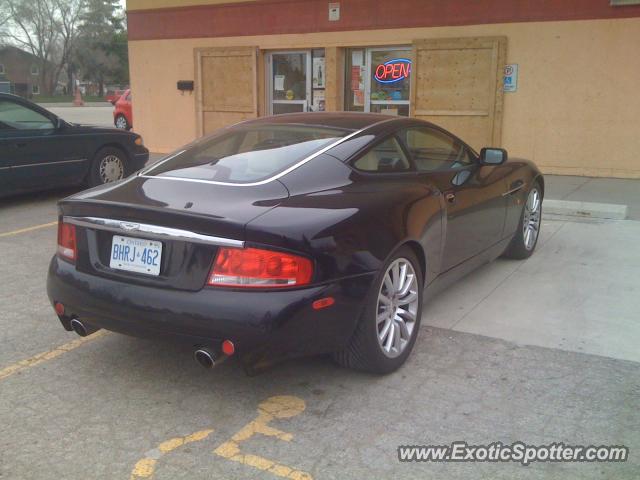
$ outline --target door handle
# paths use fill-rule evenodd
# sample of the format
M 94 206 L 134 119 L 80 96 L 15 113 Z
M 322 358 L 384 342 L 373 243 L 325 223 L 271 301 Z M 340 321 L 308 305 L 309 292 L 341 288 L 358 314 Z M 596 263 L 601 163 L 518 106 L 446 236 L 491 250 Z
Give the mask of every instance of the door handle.
M 446 199 L 448 203 L 455 203 L 456 197 L 455 193 L 451 192 L 446 192 L 445 195 L 445 199 Z
M 18 148 L 23 148 L 27 146 L 27 143 L 17 143 L 14 145 Z
M 510 195 L 518 191 L 524 187 L 526 183 L 522 180 L 518 180 L 516 181 L 511 183 L 510 188 L 510 189 L 502 194 L 503 197 L 506 196 Z

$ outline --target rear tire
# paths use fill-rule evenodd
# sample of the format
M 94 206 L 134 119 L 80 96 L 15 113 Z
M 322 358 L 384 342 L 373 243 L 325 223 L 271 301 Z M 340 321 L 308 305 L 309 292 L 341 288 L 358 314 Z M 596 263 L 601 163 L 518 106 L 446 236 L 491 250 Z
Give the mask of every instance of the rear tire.
M 532 186 L 527 196 L 527 200 L 523 206 L 517 230 L 511 242 L 503 254 L 504 257 L 515 259 L 526 259 L 532 255 L 536 247 L 540 232 L 542 211 L 542 204 L 543 196 L 540 184 L 537 180 Z
M 406 246 L 400 248 L 383 266 L 367 297 L 366 304 L 355 331 L 346 348 L 334 353 L 333 358 L 339 364 L 345 367 L 378 374 L 385 374 L 395 371 L 406 361 L 415 343 L 420 324 L 423 295 L 423 283 L 420 264 L 412 249 Z M 401 281 L 404 271 L 404 283 Z
M 127 155 L 123 151 L 118 148 L 112 147 L 104 147 L 97 152 L 92 162 L 88 176 L 88 186 L 92 187 L 109 183 L 125 178 L 128 174 L 130 169 Z

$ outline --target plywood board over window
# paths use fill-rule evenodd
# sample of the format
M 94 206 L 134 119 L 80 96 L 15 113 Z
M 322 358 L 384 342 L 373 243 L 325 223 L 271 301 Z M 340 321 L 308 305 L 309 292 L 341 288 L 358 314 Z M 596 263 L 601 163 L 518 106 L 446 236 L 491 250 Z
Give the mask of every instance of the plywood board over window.
M 198 120 L 198 134 L 203 135 L 232 124 L 258 116 L 257 81 L 257 47 L 225 47 L 223 48 L 201 48 L 195 49 L 196 81 L 196 108 Z
M 503 71 L 506 58 L 507 37 L 473 37 L 459 38 L 416 40 L 413 44 L 412 88 L 411 97 L 412 115 L 437 124 L 451 131 L 478 149 L 485 146 L 501 146 L 501 140 L 503 101 Z

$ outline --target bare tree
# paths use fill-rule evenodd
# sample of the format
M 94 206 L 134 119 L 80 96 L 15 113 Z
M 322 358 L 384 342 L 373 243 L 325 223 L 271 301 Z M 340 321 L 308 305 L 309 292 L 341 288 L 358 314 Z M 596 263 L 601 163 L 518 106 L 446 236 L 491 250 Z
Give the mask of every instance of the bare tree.
M 60 35 L 59 21 L 60 15 L 56 0 L 3 0 L 10 15 L 10 23 L 8 31 L 8 38 L 15 44 L 27 50 L 39 59 L 39 69 L 45 93 L 50 95 L 55 87 L 54 70 L 51 63 L 55 61 L 55 54 Z
M 73 76 L 76 69 L 73 61 L 78 39 L 78 26 L 85 7 L 85 0 L 54 0 L 57 8 L 60 14 L 60 19 L 58 23 L 60 38 L 60 58 L 53 77 L 56 84 L 63 69 L 66 69 L 68 90 L 73 92 Z
M 6 43 L 7 31 L 8 24 L 10 19 L 10 12 L 7 4 L 0 2 L 0 46 Z

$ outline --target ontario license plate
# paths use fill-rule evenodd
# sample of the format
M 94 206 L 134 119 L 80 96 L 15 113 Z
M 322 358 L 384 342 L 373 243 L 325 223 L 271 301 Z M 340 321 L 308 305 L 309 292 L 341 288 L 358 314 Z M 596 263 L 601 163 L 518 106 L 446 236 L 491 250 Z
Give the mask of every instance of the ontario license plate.
M 162 243 L 157 241 L 113 235 L 110 260 L 110 268 L 129 271 L 157 276 L 160 272 L 160 265 L 162 253 Z

